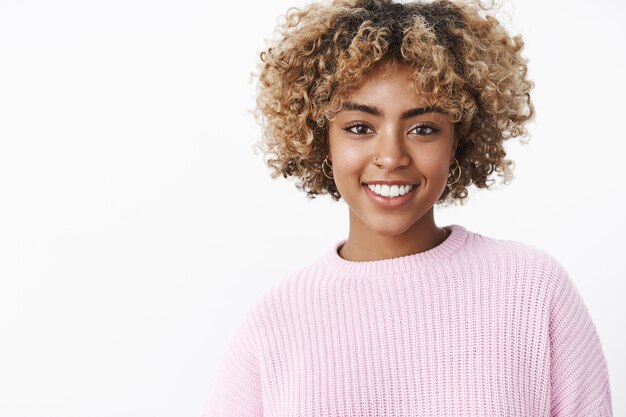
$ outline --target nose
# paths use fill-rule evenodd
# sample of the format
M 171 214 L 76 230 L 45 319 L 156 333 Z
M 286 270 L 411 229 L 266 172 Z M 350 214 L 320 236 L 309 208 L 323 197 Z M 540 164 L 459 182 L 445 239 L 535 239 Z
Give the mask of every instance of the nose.
M 373 161 L 378 167 L 389 172 L 406 168 L 410 163 L 410 157 L 406 149 L 405 137 L 399 129 L 389 128 L 383 131 L 376 140 L 377 144 Z

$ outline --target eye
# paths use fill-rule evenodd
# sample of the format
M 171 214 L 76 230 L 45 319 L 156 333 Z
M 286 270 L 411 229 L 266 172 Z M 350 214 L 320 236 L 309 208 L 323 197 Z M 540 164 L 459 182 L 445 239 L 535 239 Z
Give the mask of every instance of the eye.
M 372 130 L 366 125 L 362 123 L 355 123 L 353 124 L 348 126 L 344 128 L 344 130 L 350 133 L 356 134 L 359 135 L 363 135 L 371 132 L 367 132 L 367 128 L 368 129 Z M 356 131 L 352 129 L 357 128 Z
M 427 125 L 418 125 L 411 129 L 411 131 L 415 131 L 419 135 L 430 135 L 435 133 L 439 131 L 439 130 Z

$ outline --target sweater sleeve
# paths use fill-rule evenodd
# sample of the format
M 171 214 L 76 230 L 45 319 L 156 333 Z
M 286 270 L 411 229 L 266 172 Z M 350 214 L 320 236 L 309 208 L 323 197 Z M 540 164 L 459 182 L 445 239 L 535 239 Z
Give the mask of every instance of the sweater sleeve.
M 551 417 L 612 417 L 611 398 L 607 365 L 598 334 L 588 310 L 579 292 L 565 269 L 556 262 L 556 283 L 551 305 L 549 329 L 550 353 Z
M 227 349 L 221 360 L 208 400 L 203 411 L 202 417 L 259 417 L 263 415 L 262 396 L 262 390 L 258 352 L 256 346 L 254 337 L 257 330 L 252 319 L 251 309 L 240 323 L 231 339 Z

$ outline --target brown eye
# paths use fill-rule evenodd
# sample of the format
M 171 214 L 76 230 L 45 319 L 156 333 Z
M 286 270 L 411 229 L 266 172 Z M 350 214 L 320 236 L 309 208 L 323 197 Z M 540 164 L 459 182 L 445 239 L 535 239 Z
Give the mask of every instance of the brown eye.
M 415 131 L 418 135 L 430 135 L 435 133 L 439 131 L 439 130 L 434 128 L 427 125 L 419 125 L 414 127 L 411 131 Z
M 357 123 L 349 126 L 344 129 L 346 131 L 354 134 L 361 135 L 369 133 L 367 130 L 370 128 L 366 125 L 361 123 Z

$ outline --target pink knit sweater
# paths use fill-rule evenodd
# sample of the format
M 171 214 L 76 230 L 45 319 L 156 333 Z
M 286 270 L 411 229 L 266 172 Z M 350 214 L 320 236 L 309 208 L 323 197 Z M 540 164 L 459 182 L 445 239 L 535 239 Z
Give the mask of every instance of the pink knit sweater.
M 349 416 L 522 416 L 526 417 L 549 416 L 613 416 L 607 365 L 595 326 L 577 289 L 566 271 L 551 255 L 531 245 L 487 237 L 452 224 L 450 235 L 443 243 L 425 252 L 396 258 L 362 262 L 347 261 L 336 253 L 345 240 L 339 241 L 309 266 L 290 275 L 263 294 L 242 319 L 221 362 L 204 416 L 340 417 Z

